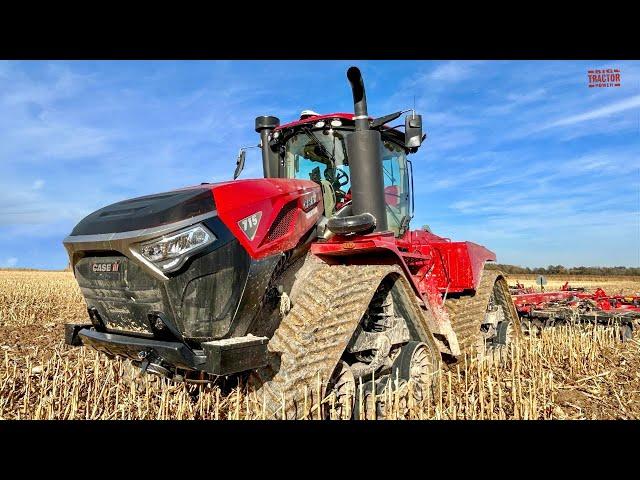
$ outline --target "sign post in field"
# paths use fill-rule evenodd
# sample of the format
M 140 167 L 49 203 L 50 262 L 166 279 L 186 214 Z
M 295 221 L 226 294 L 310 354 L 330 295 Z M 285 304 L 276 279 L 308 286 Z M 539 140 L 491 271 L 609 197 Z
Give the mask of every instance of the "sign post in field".
M 539 275 L 537 278 L 536 283 L 540 285 L 541 292 L 542 291 L 544 291 L 544 285 L 548 284 L 547 283 L 547 279 L 543 275 Z

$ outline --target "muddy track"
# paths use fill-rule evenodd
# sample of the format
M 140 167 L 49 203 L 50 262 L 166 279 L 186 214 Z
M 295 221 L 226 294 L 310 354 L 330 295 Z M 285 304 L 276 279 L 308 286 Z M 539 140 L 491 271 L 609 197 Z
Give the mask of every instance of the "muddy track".
M 249 382 L 254 386 L 261 385 L 257 393 L 257 399 L 265 398 L 268 412 L 274 417 L 282 418 L 283 393 L 285 397 L 285 417 L 290 418 L 300 418 L 303 414 L 304 397 L 306 385 L 309 404 L 318 398 L 318 378 L 320 377 L 320 394 L 324 396 L 324 387 L 359 323 L 382 279 L 392 272 L 402 274 L 396 266 L 332 266 L 321 264 L 304 279 L 304 284 L 291 310 L 282 321 L 268 345 L 272 357 L 271 364 L 255 373 Z M 317 418 L 317 411 L 312 415 Z
M 520 332 L 518 316 L 510 296 L 507 283 L 502 272 L 484 269 L 480 283 L 474 295 L 446 299 L 445 306 L 449 314 L 453 329 L 457 336 L 460 346 L 461 352 L 474 355 L 474 349 L 482 348 L 482 339 L 480 333 L 480 326 L 484 318 L 488 303 L 495 284 L 497 284 L 496 297 L 497 302 L 502 305 L 505 315 L 509 315 L 515 327 L 513 331 Z

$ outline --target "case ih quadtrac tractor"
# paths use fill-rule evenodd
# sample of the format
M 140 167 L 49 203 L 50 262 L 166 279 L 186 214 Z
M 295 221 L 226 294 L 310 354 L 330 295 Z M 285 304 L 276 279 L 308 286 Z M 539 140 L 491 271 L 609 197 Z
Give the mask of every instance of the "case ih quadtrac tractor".
M 363 80 L 359 69 L 352 67 L 347 72 L 354 100 L 354 113 L 317 114 L 305 110 L 300 120 L 282 126 L 275 116 L 258 116 L 254 127 L 260 133 L 264 179 L 235 180 L 244 165 L 244 150 L 239 156 L 233 181 L 201 185 L 115 203 L 86 216 L 64 241 L 76 277 L 87 304 L 90 323 L 66 325 L 66 343 L 90 346 L 106 354 L 127 357 L 146 371 L 178 379 L 203 378 L 246 380 L 275 416 L 298 417 L 305 390 L 332 398 L 332 415 L 351 416 L 355 406 L 354 391 L 375 393 L 391 379 L 413 385 L 412 395 L 422 397 L 432 389 L 433 374 L 444 363 L 456 362 L 463 354 L 482 354 L 502 348 L 519 329 L 518 318 L 502 273 L 483 269 L 486 261 L 496 261 L 494 253 L 472 242 L 454 242 L 423 229 L 410 231 L 409 222 L 413 214 L 412 166 L 408 156 L 416 152 L 423 140 L 421 116 L 412 111 L 405 118 L 404 132 L 387 125 L 406 112 L 399 112 L 373 119 L 368 114 Z

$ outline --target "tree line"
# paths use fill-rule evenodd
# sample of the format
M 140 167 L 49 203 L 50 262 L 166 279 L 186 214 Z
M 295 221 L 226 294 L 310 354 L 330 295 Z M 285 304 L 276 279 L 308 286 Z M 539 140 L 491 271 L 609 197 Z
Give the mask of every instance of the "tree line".
M 503 264 L 493 263 L 487 263 L 487 269 L 500 270 L 508 274 L 531 274 L 554 275 L 562 274 L 563 275 L 583 275 L 606 276 L 610 275 L 625 276 L 640 276 L 640 267 L 627 267 L 623 266 L 607 267 L 586 266 L 572 267 L 565 267 L 562 265 L 550 265 L 546 267 L 538 267 L 534 268 Z

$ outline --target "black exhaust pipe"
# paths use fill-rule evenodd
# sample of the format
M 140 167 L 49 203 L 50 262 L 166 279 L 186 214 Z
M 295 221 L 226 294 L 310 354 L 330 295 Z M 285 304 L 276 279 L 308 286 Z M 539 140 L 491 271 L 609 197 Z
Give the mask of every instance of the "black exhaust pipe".
M 277 153 L 272 152 L 269 146 L 269 136 L 273 130 L 280 125 L 280 121 L 277 117 L 271 116 L 260 116 L 255 119 L 255 130 L 260 134 L 263 164 L 263 172 L 264 178 L 271 178 L 279 176 L 279 166 Z
M 369 124 L 366 97 L 363 79 L 360 70 L 356 67 L 350 67 L 347 72 L 347 77 L 351 85 L 354 104 L 354 115 L 356 130 L 360 131 L 365 130 L 369 130 Z
M 350 67 L 347 72 L 347 77 L 351 85 L 353 95 L 354 109 L 355 131 L 346 137 L 346 145 L 349 162 L 351 177 L 352 207 L 353 215 L 360 215 L 368 213 L 374 216 L 376 220 L 374 231 L 384 231 L 388 230 L 384 192 L 384 184 L 381 153 L 380 151 L 381 137 L 380 131 L 369 129 L 369 121 L 364 83 L 360 70 L 356 67 Z

